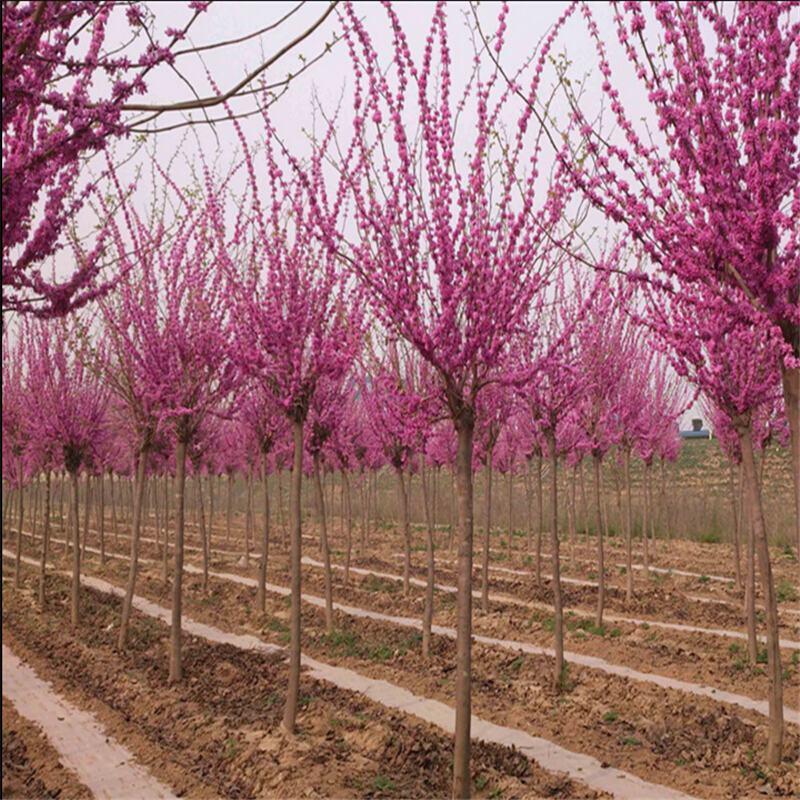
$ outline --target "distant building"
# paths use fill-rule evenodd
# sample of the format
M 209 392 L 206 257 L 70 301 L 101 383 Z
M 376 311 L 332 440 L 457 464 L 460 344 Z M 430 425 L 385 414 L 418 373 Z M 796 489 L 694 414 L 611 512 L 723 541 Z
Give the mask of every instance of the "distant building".
M 699 418 L 695 418 L 691 420 L 692 427 L 691 430 L 680 431 L 680 437 L 686 439 L 710 439 L 711 437 L 709 430 L 703 428 L 703 421 Z

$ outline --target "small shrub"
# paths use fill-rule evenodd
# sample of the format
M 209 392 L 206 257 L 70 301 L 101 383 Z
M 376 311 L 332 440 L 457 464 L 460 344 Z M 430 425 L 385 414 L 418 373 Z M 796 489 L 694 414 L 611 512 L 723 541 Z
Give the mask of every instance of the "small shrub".
M 621 636 L 622 634 L 621 630 L 620 629 L 615 627 L 610 630 L 609 635 L 609 636 L 613 638 L 617 638 Z
M 760 664 L 764 664 L 768 663 L 768 656 L 766 648 L 759 650 L 756 661 Z
M 633 746 L 637 746 L 641 744 L 640 740 L 633 736 L 624 737 L 620 742 L 624 745 Z
M 798 594 L 796 586 L 789 580 L 785 578 L 778 580 L 776 588 L 776 597 L 778 602 L 793 602 L 798 600 Z
M 708 576 L 704 574 L 699 577 L 699 582 L 705 584 L 707 584 L 710 580 L 709 576 Z
M 374 780 L 374 785 L 377 790 L 382 791 L 390 791 L 395 789 L 395 785 L 391 778 L 387 776 L 382 775 L 378 775 Z
M 617 720 L 619 716 L 618 712 L 614 711 L 615 710 L 611 710 L 606 712 L 603 716 L 603 722 L 608 724 L 612 723 Z
M 476 789 L 479 791 L 482 791 L 488 783 L 488 777 L 484 775 L 479 775 L 475 780 L 474 784 Z
M 700 542 L 702 543 L 715 544 L 720 543 L 721 539 L 720 534 L 711 532 L 707 532 L 700 535 Z

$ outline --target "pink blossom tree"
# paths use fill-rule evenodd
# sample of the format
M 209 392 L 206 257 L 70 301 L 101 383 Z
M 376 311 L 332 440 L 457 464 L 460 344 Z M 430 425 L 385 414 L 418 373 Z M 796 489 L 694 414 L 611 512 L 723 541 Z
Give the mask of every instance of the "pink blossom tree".
M 457 470 L 459 528 L 455 750 L 453 796 L 469 796 L 472 569 L 472 455 L 477 399 L 509 345 L 509 338 L 524 317 L 532 296 L 546 283 L 542 256 L 566 200 L 561 192 L 538 193 L 538 159 L 540 136 L 529 106 L 522 112 L 507 147 L 501 150 L 493 133 L 510 94 L 495 70 L 484 76 L 477 61 L 460 98 L 454 97 L 446 6 L 437 2 L 421 56 L 414 55 L 402 25 L 390 3 L 383 5 L 392 37 L 391 68 L 381 62 L 368 30 L 350 4 L 344 8 L 355 80 L 355 130 L 337 168 L 347 182 L 355 216 L 356 236 L 345 238 L 330 224 L 324 196 L 316 197 L 323 236 L 331 251 L 348 263 L 368 291 L 379 320 L 414 347 L 437 375 L 440 395 L 459 438 Z M 534 56 L 535 76 L 526 92 L 536 98 L 550 47 L 558 31 L 558 24 Z M 457 123 L 462 109 L 474 111 L 475 128 L 466 162 L 456 156 L 465 141 Z M 502 50 L 506 12 L 499 18 L 496 48 Z M 489 167 L 495 157 L 500 168 Z

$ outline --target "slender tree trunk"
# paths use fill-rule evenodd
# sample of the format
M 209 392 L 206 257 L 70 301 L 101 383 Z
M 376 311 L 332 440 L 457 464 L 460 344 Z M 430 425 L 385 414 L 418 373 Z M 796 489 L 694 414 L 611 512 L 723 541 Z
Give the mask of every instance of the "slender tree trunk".
M 590 543 L 589 518 L 590 516 L 585 483 L 585 479 L 584 460 L 580 461 L 580 480 L 581 502 L 582 519 L 584 531 L 585 548 L 586 552 L 585 554 L 587 559 L 590 557 Z
M 448 542 L 447 547 L 449 552 L 452 552 L 456 527 L 456 487 L 455 466 L 453 465 L 450 470 L 450 522 L 448 536 Z
M 346 548 L 344 578 L 344 584 L 348 587 L 352 550 L 352 531 L 353 527 L 352 506 L 350 483 L 346 470 L 342 469 L 342 478 L 343 500 L 345 522 Z
M 65 535 L 65 540 L 69 539 L 66 535 L 64 508 L 64 489 L 65 471 L 61 470 L 59 474 L 59 516 L 60 528 L 62 535 Z
M 88 537 L 90 516 L 91 481 L 90 473 L 87 468 L 84 479 L 85 493 L 85 499 L 84 518 L 82 544 L 82 559 L 85 559 L 86 555 L 86 549 Z
M 598 590 L 598 599 L 596 619 L 596 625 L 599 629 L 603 624 L 603 620 L 605 597 L 605 581 L 602 514 L 601 501 L 601 458 L 598 454 L 593 456 L 594 478 L 595 508 L 595 522 L 597 529 Z
M 420 472 L 427 534 L 426 539 L 426 583 L 425 602 L 422 623 L 422 656 L 424 660 L 430 658 L 431 634 L 433 611 L 435 567 L 434 544 L 434 524 L 433 509 L 428 500 L 428 490 L 426 478 L 425 458 L 424 451 L 420 453 Z M 435 488 L 435 472 L 433 480 Z
M 155 546 L 157 550 L 160 550 L 161 533 L 161 511 L 159 499 L 159 479 L 157 474 L 154 474 L 151 480 L 151 488 L 153 500 L 153 505 L 155 520 Z
M 114 487 L 114 474 L 113 470 L 109 470 L 109 475 L 111 499 L 112 521 L 112 526 L 114 537 L 114 542 L 115 548 L 118 544 L 118 524 L 116 504 L 116 499 Z
M 51 472 L 49 468 L 45 471 L 45 487 L 44 510 L 43 531 L 40 567 L 40 575 L 38 599 L 40 608 L 44 609 L 46 590 L 46 567 L 49 545 L 51 517 Z
M 536 485 L 537 507 L 537 531 L 535 565 L 535 578 L 537 587 L 541 585 L 541 561 L 542 541 L 544 522 L 542 471 L 542 457 L 539 453 L 536 457 Z
M 210 552 L 213 546 L 213 535 L 214 513 L 214 485 L 213 476 L 210 472 L 207 476 L 207 481 L 209 501 L 209 507 L 207 531 L 209 551 Z
M 199 526 L 203 559 L 203 568 L 202 589 L 205 594 L 208 590 L 208 585 L 210 561 L 210 544 L 205 522 L 205 514 L 203 492 L 203 485 L 202 476 L 198 470 L 196 473 L 196 496 L 198 503 L 198 508 Z
M 740 517 L 738 505 L 737 492 L 735 482 L 733 461 L 729 461 L 729 482 L 730 498 L 732 517 L 732 538 L 734 562 L 735 574 L 735 584 L 737 592 L 742 590 L 742 581 L 740 551 L 740 541 L 739 537 L 740 529 Z
M 744 507 L 747 530 L 747 571 L 744 604 L 745 608 L 745 618 L 748 640 L 748 653 L 750 666 L 756 666 L 758 653 L 755 599 L 755 542 L 751 511 L 748 497 L 745 497 Z M 740 489 L 744 496 L 746 489 L 743 483 Z
M 527 542 L 527 553 L 531 552 L 533 548 L 533 527 L 534 529 L 533 503 L 532 457 L 528 457 L 526 461 L 525 484 L 526 510 Z
M 485 520 L 481 575 L 481 611 L 485 614 L 489 614 L 489 562 L 492 516 L 492 508 L 493 446 L 490 444 L 487 454 L 485 476 L 486 474 L 485 505 Z
M 130 542 L 130 551 L 129 574 L 122 609 L 120 627 L 118 637 L 118 646 L 121 651 L 127 649 L 130 619 L 138 569 L 139 548 L 142 512 L 148 454 L 146 450 L 140 450 L 136 469 L 133 520 Z
M 331 633 L 334 627 L 333 618 L 332 583 L 330 555 L 327 533 L 327 525 L 324 490 L 321 474 L 319 459 L 319 455 L 315 452 L 313 462 L 315 483 L 320 514 L 320 541 L 324 567 L 326 632 Z
M 576 493 L 576 470 L 574 467 L 569 474 L 569 484 L 568 488 L 569 496 L 569 515 L 568 515 L 570 530 L 569 529 L 570 541 L 570 559 L 573 563 L 576 557 L 575 552 L 575 546 L 577 535 L 577 516 Z
M 626 446 L 623 451 L 625 494 L 625 530 L 626 562 L 626 601 L 629 605 L 633 601 L 634 589 L 632 558 L 632 529 L 633 525 L 632 508 L 632 493 L 630 463 L 631 459 L 631 451 L 629 446 Z
M 436 465 L 434 468 L 432 475 L 432 494 L 431 513 L 433 529 L 434 541 L 435 544 L 435 538 L 437 522 L 437 511 L 438 489 L 440 466 Z
M 80 549 L 80 523 L 78 511 L 79 499 L 79 477 L 77 470 L 70 473 L 72 492 L 72 512 L 71 516 L 72 540 L 72 570 L 71 593 L 71 626 L 76 629 L 79 623 L 80 577 L 81 554 Z
M 367 494 L 365 485 L 368 478 L 362 475 L 362 479 L 359 487 L 360 495 L 362 520 L 360 532 L 359 553 L 360 558 L 364 558 L 365 548 L 365 540 L 368 521 Z
M 557 692 L 564 688 L 566 675 L 565 671 L 563 629 L 563 607 L 560 574 L 559 540 L 558 533 L 558 459 L 556 449 L 556 442 L 554 433 L 551 429 L 547 434 L 551 471 L 551 495 L 550 499 L 551 521 L 552 582 L 554 603 L 554 637 L 555 665 L 554 682 Z
M 283 497 L 282 474 L 283 470 L 280 467 L 277 471 L 277 492 L 279 523 L 281 527 L 282 545 L 285 549 L 287 546 L 287 539 L 288 535 L 285 516 L 284 517 Z
M 287 693 L 283 719 L 283 726 L 289 734 L 294 734 L 298 701 L 301 659 L 301 560 L 302 548 L 301 503 L 303 457 L 303 421 L 294 420 L 292 425 L 294 452 L 290 491 L 291 550 L 290 555 L 290 585 L 291 593 L 290 624 L 289 669 Z
M 247 492 L 246 495 L 246 513 L 245 536 L 245 548 L 244 552 L 245 566 L 249 566 L 251 538 L 253 525 L 253 502 L 252 479 L 252 470 L 250 470 L 247 476 L 246 483 Z
M 232 482 L 233 476 L 229 471 L 227 478 L 226 523 L 226 544 L 230 544 L 231 535 L 232 513 Z
M 513 547 L 513 471 L 510 465 L 507 474 L 507 501 L 508 523 L 508 548 L 509 555 Z
M 19 464 L 20 473 L 19 480 L 18 503 L 18 525 L 16 533 L 16 551 L 15 556 L 14 589 L 20 589 L 21 573 L 21 560 L 22 538 L 22 532 L 24 520 L 24 497 L 23 474 L 23 467 L 22 460 L 20 457 Z
M 644 467 L 644 488 L 643 539 L 643 563 L 645 576 L 649 578 L 650 570 L 649 540 L 652 517 L 650 485 L 650 463 L 645 462 Z
M 163 536 L 162 559 L 162 580 L 166 583 L 168 576 L 169 529 L 170 515 L 170 510 L 169 497 L 170 499 L 169 486 L 170 478 L 169 474 L 165 474 L 164 480 L 165 484 L 164 491 L 165 522 Z
M 778 636 L 778 615 L 761 496 L 761 490 L 757 480 L 750 425 L 737 425 L 741 445 L 744 474 L 752 520 L 763 596 L 766 609 L 766 619 L 769 695 L 769 729 L 766 761 L 769 766 L 776 766 L 781 762 L 783 739 L 783 705 L 782 668 L 780 656 L 780 644 Z
M 455 686 L 455 735 L 453 765 L 454 775 L 452 797 L 456 800 L 470 797 L 471 713 L 471 645 L 472 599 L 473 517 L 472 474 L 472 461 L 474 422 L 471 412 L 467 412 L 466 419 L 461 419 L 456 426 L 458 445 L 456 461 L 456 475 L 458 494 L 459 537 L 457 587 L 457 647 Z
M 790 429 L 790 445 L 792 457 L 792 472 L 794 489 L 795 511 L 794 527 L 796 554 L 800 559 L 800 366 L 789 369 L 782 367 L 782 380 L 786 413 Z
M 10 481 L 3 480 L 4 488 L 2 493 L 3 497 L 3 526 L 4 530 L 8 528 L 12 509 L 12 501 L 14 493 Z
M 404 475 L 401 467 L 395 467 L 397 494 L 400 517 L 400 525 L 403 537 L 404 545 L 404 561 L 403 584 L 404 595 L 408 596 L 410 592 L 411 548 L 410 526 L 409 522 L 408 505 L 408 496 L 405 483 Z
M 101 566 L 104 566 L 106 562 L 105 537 L 105 501 L 104 474 L 101 469 L 98 477 L 99 483 L 99 507 L 98 522 L 100 545 L 100 556 Z
M 32 495 L 32 524 L 31 543 L 34 548 L 36 544 L 36 539 L 38 519 L 39 493 L 39 476 L 37 475 L 33 482 Z
M 266 610 L 266 581 L 269 551 L 270 515 L 268 478 L 268 466 L 269 454 L 264 451 L 262 465 L 262 477 L 264 493 L 264 502 L 263 511 L 264 517 L 261 556 L 259 564 L 259 573 L 256 600 L 257 610 L 263 614 Z
M 182 583 L 184 556 L 186 459 L 187 442 L 178 439 L 175 455 L 176 470 L 175 479 L 175 510 L 176 516 L 174 550 L 174 570 L 172 591 L 171 638 L 170 650 L 169 683 L 181 682 L 183 676 L 181 643 L 182 623 Z

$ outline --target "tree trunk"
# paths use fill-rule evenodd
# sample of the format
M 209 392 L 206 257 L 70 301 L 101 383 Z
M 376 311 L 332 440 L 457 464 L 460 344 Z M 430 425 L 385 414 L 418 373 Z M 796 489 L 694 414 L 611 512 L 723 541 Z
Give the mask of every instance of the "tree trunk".
M 246 478 L 246 502 L 245 525 L 245 545 L 244 554 L 245 566 L 249 566 L 250 556 L 250 547 L 253 524 L 252 481 L 252 470 L 250 470 Z
M 286 548 L 288 535 L 284 513 L 283 500 L 282 473 L 282 467 L 277 470 L 277 496 L 279 521 L 282 534 L 282 546 Z
M 48 467 L 45 474 L 45 487 L 44 510 L 42 548 L 40 566 L 40 575 L 38 599 L 40 608 L 44 609 L 45 601 L 46 565 L 48 554 L 50 532 L 51 504 L 51 472 Z
M 59 474 L 59 514 L 60 528 L 62 535 L 65 535 L 65 541 L 69 538 L 66 534 L 64 510 L 64 489 L 65 471 L 61 470 Z
M 564 656 L 563 625 L 563 608 L 560 575 L 559 541 L 558 532 L 558 462 L 555 436 L 553 431 L 549 431 L 547 435 L 550 454 L 551 478 L 551 495 L 550 502 L 551 516 L 550 525 L 551 529 L 552 581 L 554 604 L 554 639 L 555 661 L 554 684 L 557 692 L 565 687 L 566 678 Z
M 38 520 L 39 492 L 39 476 L 37 475 L 33 482 L 32 499 L 32 521 L 31 544 L 35 549 Z
M 346 587 L 349 583 L 349 578 L 352 548 L 352 530 L 353 526 L 352 511 L 352 503 L 350 483 L 346 470 L 342 469 L 342 485 L 345 522 L 346 548 L 344 576 L 344 583 Z
M 794 527 L 796 554 L 800 559 L 800 366 L 789 369 L 782 367 L 782 380 L 786 413 L 790 429 L 790 445 L 792 457 L 792 467 L 794 491 L 795 509 Z
M 541 585 L 541 561 L 542 541 L 544 522 L 542 471 L 542 457 L 539 453 L 536 457 L 536 483 L 537 505 L 537 530 L 535 572 L 535 578 L 537 587 Z
M 458 446 L 456 462 L 456 476 L 458 496 L 459 537 L 457 587 L 457 646 L 455 687 L 455 735 L 453 765 L 454 774 L 452 796 L 456 800 L 470 797 L 471 709 L 471 646 L 473 527 L 472 462 L 474 420 L 469 413 L 466 419 L 460 420 L 456 427 L 458 438 Z
M 410 526 L 409 522 L 408 505 L 408 497 L 403 472 L 401 467 L 395 467 L 396 478 L 397 482 L 397 494 L 400 516 L 400 525 L 403 536 L 404 546 L 404 561 L 403 584 L 404 595 L 408 596 L 410 592 L 411 548 Z
M 290 520 L 291 524 L 290 581 L 291 596 L 290 619 L 289 671 L 287 693 L 283 719 L 283 728 L 290 734 L 294 734 L 295 730 L 299 690 L 301 658 L 301 564 L 302 545 L 301 504 L 303 457 L 303 422 L 295 420 L 293 424 L 293 438 L 294 452 L 290 491 Z
M 367 500 L 367 492 L 365 486 L 368 477 L 362 475 L 362 479 L 359 487 L 361 506 L 362 523 L 361 523 L 359 547 L 359 557 L 363 558 L 365 550 L 365 541 L 368 515 Z
M 268 477 L 268 461 L 269 455 L 265 451 L 263 455 L 262 470 L 262 477 L 264 493 L 264 502 L 263 511 L 264 517 L 262 542 L 256 601 L 256 607 L 262 614 L 266 612 L 266 581 L 269 551 L 270 515 Z
M 100 548 L 100 556 L 101 566 L 104 566 L 106 562 L 105 539 L 105 504 L 104 473 L 101 471 L 99 475 L 99 513 L 98 513 Z
M 738 505 L 738 494 L 736 490 L 733 461 L 729 461 L 729 482 L 730 498 L 732 517 L 732 538 L 734 561 L 736 590 L 741 592 L 742 586 L 741 562 L 740 557 L 740 541 L 739 537 L 740 529 L 740 517 Z
M 114 486 L 114 475 L 113 470 L 109 470 L 110 491 L 111 495 L 112 519 L 112 526 L 114 537 L 114 542 L 115 548 L 118 544 L 118 523 L 116 505 L 116 500 Z
M 769 730 L 766 761 L 769 766 L 776 766 L 781 762 L 783 738 L 783 707 L 782 668 L 780 656 L 780 644 L 778 636 L 778 615 L 761 496 L 761 492 L 756 473 L 750 424 L 737 426 L 741 445 L 743 464 L 758 560 L 761 585 L 766 611 L 767 646 L 769 691 Z
M 507 474 L 507 500 L 508 522 L 508 538 L 507 547 L 509 554 L 513 548 L 513 471 L 510 465 Z
M 601 500 L 601 458 L 598 454 L 593 456 L 594 478 L 595 508 L 595 523 L 597 531 L 598 591 L 598 598 L 596 620 L 596 625 L 599 629 L 603 624 L 603 620 L 605 597 L 605 582 L 602 515 Z
M 452 552 L 456 527 L 456 487 L 455 466 L 451 466 L 450 473 L 450 522 L 448 536 L 448 542 L 447 547 L 449 552 Z
M 315 452 L 313 461 L 315 485 L 320 514 L 320 542 L 324 566 L 326 632 L 331 633 L 334 629 L 333 618 L 332 583 L 330 553 L 327 535 L 327 525 L 325 499 L 319 460 L 319 455 Z
M 632 492 L 630 468 L 631 453 L 630 446 L 626 446 L 623 451 L 625 494 L 625 524 L 626 568 L 626 603 L 630 604 L 633 600 L 634 590 L 632 559 L 632 529 L 633 525 L 632 506 Z
M 82 543 L 82 559 L 85 559 L 86 555 L 86 549 L 88 537 L 90 516 L 91 481 L 90 473 L 87 468 L 84 481 L 85 489 L 85 500 L 84 519 Z
M 527 458 L 527 467 L 525 477 L 526 511 L 527 531 L 527 552 L 530 553 L 533 548 L 533 526 L 534 528 L 533 515 L 532 458 Z
M 24 520 L 24 497 L 23 474 L 23 467 L 22 460 L 20 457 L 19 466 L 20 470 L 18 500 L 18 525 L 16 533 L 16 551 L 15 556 L 14 589 L 20 589 L 21 569 L 22 532 Z
M 196 472 L 196 496 L 198 503 L 199 531 L 200 531 L 203 560 L 203 566 L 202 589 L 205 594 L 208 590 L 208 584 L 210 560 L 210 544 L 205 522 L 205 513 L 203 493 L 203 484 L 201 472 Z
M 148 454 L 146 450 L 140 450 L 136 469 L 133 520 L 130 542 L 130 552 L 129 573 L 122 610 L 118 641 L 118 646 L 121 651 L 127 649 L 129 626 L 138 568 L 139 543 L 146 470 Z
M 485 522 L 481 574 L 481 611 L 486 615 L 489 611 L 489 562 L 492 515 L 492 507 L 493 447 L 490 445 L 487 455 L 485 476 L 486 474 L 486 481 Z
M 645 462 L 644 467 L 644 484 L 643 488 L 644 496 L 643 529 L 643 563 L 645 576 L 649 578 L 650 570 L 649 542 L 651 523 L 652 525 L 652 512 L 650 500 L 650 463 Z
M 755 540 L 749 498 L 745 497 L 744 507 L 747 530 L 747 571 L 744 604 L 745 608 L 745 618 L 748 641 L 748 654 L 750 666 L 755 667 L 757 663 L 758 649 L 755 601 Z M 746 490 L 743 482 L 741 486 L 741 491 L 744 497 Z
M 232 512 L 232 473 L 229 472 L 227 478 L 227 501 L 226 514 L 226 544 L 230 544 L 231 534 Z
M 577 517 L 576 494 L 576 476 L 574 467 L 569 474 L 569 483 L 568 487 L 569 497 L 569 512 L 568 517 L 569 525 L 570 547 L 570 561 L 574 562 L 576 557 L 575 552 L 575 544 L 577 536 Z
M 73 628 L 77 628 L 79 621 L 80 570 L 81 555 L 80 550 L 80 523 L 78 511 L 79 497 L 79 478 L 77 470 L 70 473 L 72 492 L 72 512 L 71 516 L 72 538 L 72 570 L 71 593 L 71 624 Z
M 210 472 L 207 476 L 207 481 L 209 501 L 208 523 L 207 530 L 209 553 L 213 546 L 213 534 L 214 512 L 214 485 L 213 476 Z
M 431 632 L 433 613 L 435 566 L 434 555 L 434 531 L 433 510 L 428 501 L 428 489 L 426 481 L 425 456 L 423 450 L 420 454 L 420 472 L 427 534 L 426 539 L 426 583 L 425 602 L 422 623 L 422 658 L 427 660 L 430 656 Z
M 170 495 L 169 490 L 169 475 L 165 474 L 164 480 L 165 484 L 164 489 L 164 495 L 165 521 L 163 535 L 162 560 L 162 580 L 166 583 L 168 576 L 168 546 L 169 524 L 170 510 L 169 499 Z
M 179 439 L 176 446 L 175 457 L 176 470 L 175 479 L 175 510 L 176 516 L 174 550 L 174 572 L 173 577 L 169 677 L 170 684 L 181 681 L 183 676 L 181 643 L 182 621 L 182 582 L 184 555 L 186 459 L 187 443 Z

